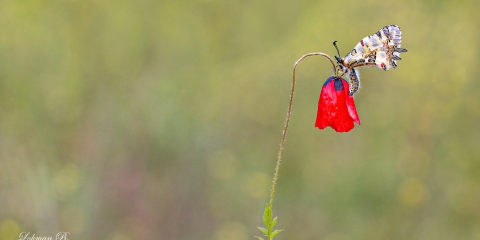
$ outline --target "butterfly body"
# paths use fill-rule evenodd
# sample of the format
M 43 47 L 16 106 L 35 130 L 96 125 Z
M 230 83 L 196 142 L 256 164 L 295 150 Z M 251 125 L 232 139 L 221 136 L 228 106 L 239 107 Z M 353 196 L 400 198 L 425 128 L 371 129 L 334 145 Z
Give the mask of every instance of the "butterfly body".
M 400 48 L 402 35 L 401 29 L 395 25 L 390 25 L 383 28 L 373 35 L 363 38 L 345 58 L 335 57 L 342 71 L 348 75 L 350 79 L 350 84 L 349 93 L 351 97 L 360 89 L 360 82 L 358 72 L 354 68 L 361 67 L 377 67 L 386 70 L 397 67 L 396 60 L 401 60 L 400 55 L 401 52 L 407 52 L 407 49 Z

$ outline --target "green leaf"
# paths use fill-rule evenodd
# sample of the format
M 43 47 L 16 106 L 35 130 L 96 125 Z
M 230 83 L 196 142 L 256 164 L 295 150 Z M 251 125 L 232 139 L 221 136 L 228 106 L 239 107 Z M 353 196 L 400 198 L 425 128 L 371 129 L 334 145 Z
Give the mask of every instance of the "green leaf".
M 272 233 L 272 238 L 276 235 L 282 231 L 284 230 L 274 230 Z
M 266 235 L 268 235 L 268 230 L 264 228 L 260 227 L 257 227 Z
M 273 237 L 282 231 L 284 230 L 273 230 L 274 226 L 276 225 L 277 221 L 278 218 L 276 217 L 272 219 L 272 210 L 268 204 L 267 204 L 262 218 L 264 223 L 265 223 L 266 228 L 258 227 L 262 232 L 263 233 L 264 233 L 268 240 L 273 240 Z M 263 238 L 255 236 L 258 239 L 264 240 Z
M 275 217 L 271 223 L 270 226 L 271 229 L 273 229 L 277 221 L 277 217 Z
M 263 220 L 266 226 L 269 226 L 270 221 L 271 223 L 272 213 L 271 208 L 267 205 L 264 212 Z

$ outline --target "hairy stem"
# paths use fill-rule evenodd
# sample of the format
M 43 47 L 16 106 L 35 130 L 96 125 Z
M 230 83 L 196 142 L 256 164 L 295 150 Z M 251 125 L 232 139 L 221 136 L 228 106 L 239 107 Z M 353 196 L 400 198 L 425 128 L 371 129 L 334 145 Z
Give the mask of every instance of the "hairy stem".
M 317 55 L 326 57 L 332 63 L 333 69 L 334 74 L 336 75 L 336 68 L 334 62 L 331 57 L 326 54 L 319 52 L 314 53 L 310 53 L 303 55 L 300 59 L 295 62 L 293 70 L 292 84 L 291 87 L 290 99 L 287 111 L 287 115 L 281 141 L 276 164 L 274 176 L 272 183 L 270 198 L 269 205 L 270 209 L 272 209 L 274 195 L 278 178 L 279 168 L 281 163 L 282 155 L 286 138 L 288 128 L 290 120 L 293 100 L 296 80 L 295 78 L 297 65 L 304 59 L 307 57 Z

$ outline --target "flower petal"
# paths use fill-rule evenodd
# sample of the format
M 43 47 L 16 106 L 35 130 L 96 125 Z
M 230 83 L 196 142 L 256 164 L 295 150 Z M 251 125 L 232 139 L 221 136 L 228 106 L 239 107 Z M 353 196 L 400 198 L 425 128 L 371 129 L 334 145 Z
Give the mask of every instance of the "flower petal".
M 323 129 L 330 125 L 334 119 L 337 111 L 336 108 L 337 97 L 335 91 L 334 85 L 334 81 L 331 81 L 335 78 L 332 75 L 325 83 L 322 88 L 319 99 L 318 104 L 317 118 L 316 119 L 315 127 Z
M 354 126 L 352 118 L 349 113 L 347 108 L 346 101 L 348 94 L 348 84 L 346 88 L 344 84 L 344 89 L 339 91 L 336 91 L 337 99 L 337 107 L 336 118 L 335 116 L 333 123 L 332 121 L 331 127 L 338 132 L 347 132 L 351 130 Z
M 331 76 L 323 85 L 318 104 L 317 119 L 316 117 L 315 127 L 322 129 L 326 128 L 327 126 L 331 126 L 336 132 L 347 132 L 354 128 L 354 122 L 360 124 L 360 122 L 355 106 L 353 97 L 349 96 L 348 90 L 349 88 L 348 83 L 343 79 L 339 77 L 335 77 Z
M 346 105 L 350 116 L 352 117 L 353 121 L 357 123 L 358 124 L 360 124 L 360 120 L 357 112 L 353 96 L 350 96 L 348 90 L 348 84 L 344 79 L 342 82 L 344 86 L 345 91 L 347 95 L 346 101 Z
M 361 123 L 357 112 L 356 109 L 354 101 L 353 96 L 348 96 L 346 100 L 346 104 L 348 109 L 349 114 L 355 123 L 359 124 L 360 125 Z

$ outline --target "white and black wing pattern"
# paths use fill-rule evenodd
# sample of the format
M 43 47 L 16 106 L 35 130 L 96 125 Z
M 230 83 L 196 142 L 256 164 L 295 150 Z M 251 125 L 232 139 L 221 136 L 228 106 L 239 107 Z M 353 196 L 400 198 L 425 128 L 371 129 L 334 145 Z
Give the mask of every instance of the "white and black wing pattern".
M 401 60 L 400 53 L 408 51 L 405 49 L 401 48 L 402 33 L 400 28 L 396 25 L 389 25 L 381 29 L 376 33 L 370 36 L 363 38 L 347 56 L 343 60 L 341 64 L 347 68 L 347 73 L 349 74 L 350 82 L 350 95 L 352 95 L 360 88 L 360 83 L 358 73 L 353 69 L 357 67 L 377 67 L 386 70 L 397 67 L 397 60 Z
M 395 25 L 391 25 L 383 28 L 373 35 L 363 38 L 355 47 L 344 59 L 344 63 L 347 67 L 376 66 L 382 69 L 386 70 L 397 67 L 396 61 L 400 60 L 400 53 L 408 51 L 406 49 L 400 48 L 402 35 L 401 29 Z

